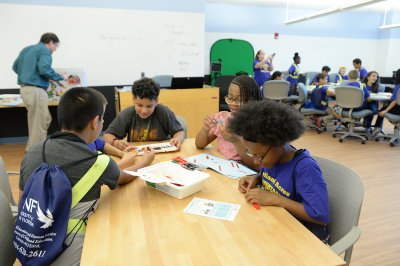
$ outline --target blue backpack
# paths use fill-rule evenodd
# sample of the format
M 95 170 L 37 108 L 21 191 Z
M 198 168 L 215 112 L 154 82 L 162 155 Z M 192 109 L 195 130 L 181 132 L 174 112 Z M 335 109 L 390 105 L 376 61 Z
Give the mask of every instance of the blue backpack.
M 311 97 L 311 101 L 316 109 L 320 109 L 328 104 L 328 94 L 324 102 L 322 99 L 322 87 L 316 87 L 312 92 Z
M 65 239 L 72 233 L 82 233 L 82 228 L 86 229 L 86 221 L 88 216 L 93 209 L 96 202 L 91 206 L 86 214 L 80 219 L 69 219 L 70 211 L 92 187 L 107 167 L 109 160 L 109 156 L 102 156 L 96 155 L 77 161 L 60 166 L 46 164 L 45 151 L 46 140 L 43 146 L 43 162 L 32 174 L 29 178 L 25 186 L 19 207 L 17 220 L 15 226 L 13 237 L 13 243 L 16 249 L 17 257 L 22 265 L 49 265 L 62 254 L 65 250 L 72 242 L 68 245 L 64 243 Z M 97 157 L 97 160 L 89 170 L 71 190 L 71 183 L 61 168 L 71 166 Z

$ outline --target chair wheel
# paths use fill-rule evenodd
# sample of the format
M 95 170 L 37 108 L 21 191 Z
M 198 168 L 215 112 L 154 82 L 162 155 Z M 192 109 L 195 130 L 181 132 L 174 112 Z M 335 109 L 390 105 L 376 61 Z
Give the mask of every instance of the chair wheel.
M 375 140 L 377 143 L 380 139 L 379 138 L 375 138 Z
M 394 147 L 394 143 L 390 143 L 390 147 Z
M 360 143 L 362 144 L 366 144 L 366 141 L 364 140 Z
M 339 139 L 339 143 L 340 141 L 342 144 L 343 140 L 344 139 Z
M 367 137 L 366 137 L 365 136 L 366 140 L 370 139 Z
M 324 131 L 327 131 L 327 128 L 325 126 Z
M 336 134 L 333 134 L 332 137 L 335 138 L 336 138 Z
M 335 127 L 337 124 L 337 122 L 334 122 Z
M 318 134 L 321 134 L 323 132 L 320 130 L 318 130 Z

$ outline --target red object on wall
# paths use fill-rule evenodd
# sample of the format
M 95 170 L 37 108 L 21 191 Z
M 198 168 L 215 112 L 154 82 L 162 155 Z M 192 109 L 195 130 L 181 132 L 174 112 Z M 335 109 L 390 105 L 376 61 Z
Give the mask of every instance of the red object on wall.
M 278 39 L 279 35 L 279 33 L 275 33 L 274 38 L 274 39 Z

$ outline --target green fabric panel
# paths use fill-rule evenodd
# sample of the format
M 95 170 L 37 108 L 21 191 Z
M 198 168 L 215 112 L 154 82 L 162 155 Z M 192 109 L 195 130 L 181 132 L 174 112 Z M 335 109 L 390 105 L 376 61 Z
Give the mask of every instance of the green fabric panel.
M 222 68 L 221 75 L 234 75 L 241 71 L 245 72 L 252 76 L 253 76 L 253 72 L 254 50 L 252 46 L 249 42 L 242 40 L 228 39 L 224 39 L 218 41 L 213 44 L 210 51 L 210 62 L 219 62 L 218 58 L 222 60 Z M 211 78 L 214 78 L 214 73 L 211 73 Z M 212 84 L 214 84 L 214 79 Z

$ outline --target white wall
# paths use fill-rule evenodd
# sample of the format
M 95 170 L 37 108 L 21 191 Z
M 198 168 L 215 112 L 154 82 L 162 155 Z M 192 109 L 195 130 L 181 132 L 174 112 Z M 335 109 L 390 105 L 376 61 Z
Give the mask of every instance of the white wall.
M 324 65 L 330 66 L 332 72 L 336 72 L 341 66 L 345 66 L 349 70 L 353 69 L 352 61 L 356 58 L 360 58 L 364 61 L 363 66 L 369 71 L 375 70 L 379 71 L 383 71 L 384 67 L 381 63 L 377 64 L 378 55 L 376 55 L 378 40 L 372 39 L 359 39 L 341 38 L 319 37 L 311 37 L 287 35 L 282 35 L 276 40 L 272 34 L 256 34 L 234 33 L 206 32 L 205 37 L 205 55 L 204 74 L 210 74 L 210 59 L 209 55 L 210 49 L 213 43 L 221 39 L 225 39 L 229 38 L 245 40 L 252 43 L 255 53 L 259 50 L 264 50 L 267 55 L 277 53 L 273 62 L 275 70 L 284 71 L 288 70 L 293 61 L 294 52 L 298 52 L 302 60 L 299 66 L 301 72 L 312 71 L 320 71 Z M 389 47 L 395 47 L 395 43 Z M 397 48 L 397 55 L 400 49 Z

